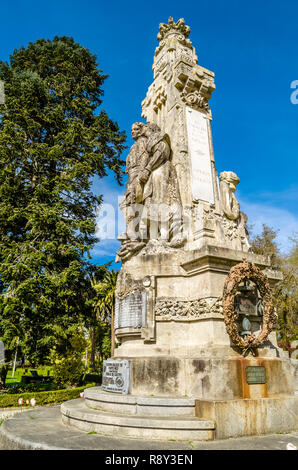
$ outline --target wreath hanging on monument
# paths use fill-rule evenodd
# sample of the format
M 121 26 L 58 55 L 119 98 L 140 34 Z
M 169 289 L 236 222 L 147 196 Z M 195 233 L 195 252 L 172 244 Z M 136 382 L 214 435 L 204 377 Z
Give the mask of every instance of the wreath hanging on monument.
M 274 328 L 276 321 L 276 315 L 272 300 L 272 295 L 267 276 L 254 264 L 244 261 L 231 268 L 224 285 L 222 305 L 223 305 L 224 319 L 227 331 L 233 343 L 242 350 L 242 354 L 244 355 L 262 345 L 266 340 L 269 334 Z M 235 312 L 235 304 L 234 300 L 237 293 L 239 284 L 246 280 L 254 282 L 262 298 L 264 308 L 262 328 L 257 337 L 255 334 L 249 334 L 244 338 L 239 335 L 238 329 L 236 321 L 239 317 L 239 313 Z

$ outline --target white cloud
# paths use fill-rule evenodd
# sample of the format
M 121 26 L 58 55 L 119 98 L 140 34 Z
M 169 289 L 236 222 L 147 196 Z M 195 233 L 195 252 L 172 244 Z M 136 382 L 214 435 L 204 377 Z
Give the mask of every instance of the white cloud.
M 278 245 L 282 252 L 287 252 L 291 249 L 292 245 L 289 237 L 293 236 L 295 232 L 298 232 L 298 217 L 288 210 L 270 205 L 266 203 L 252 203 L 239 199 L 241 210 L 247 214 L 248 218 L 248 224 L 253 226 L 253 234 L 260 234 L 262 231 L 262 225 L 264 224 L 278 231 L 276 239 Z
M 117 252 L 120 248 L 121 243 L 117 240 L 113 240 L 105 239 L 106 240 L 102 240 L 97 244 L 95 246 L 91 252 L 92 257 L 107 257 L 107 256 L 111 257 L 115 257 L 116 255 L 116 250 Z
M 252 231 L 254 235 L 261 233 L 263 223 L 278 231 L 277 240 L 278 245 L 282 252 L 288 252 L 291 248 L 293 243 L 288 239 L 298 231 L 298 215 L 293 212 L 296 207 L 297 193 L 297 187 L 294 186 L 285 191 L 277 192 L 262 192 L 244 196 L 238 192 L 238 197 L 240 204 L 241 210 L 247 214 L 248 218 L 248 224 L 253 226 Z M 93 256 L 113 256 L 120 247 L 120 242 L 116 239 L 125 229 L 125 224 L 122 212 L 118 208 L 119 200 L 123 195 L 125 188 L 120 188 L 114 185 L 111 179 L 107 177 L 107 180 L 100 184 L 99 190 L 103 195 L 103 203 L 102 208 L 107 208 L 106 212 L 99 212 L 97 219 L 97 235 L 101 241 L 97 244 L 92 252 Z

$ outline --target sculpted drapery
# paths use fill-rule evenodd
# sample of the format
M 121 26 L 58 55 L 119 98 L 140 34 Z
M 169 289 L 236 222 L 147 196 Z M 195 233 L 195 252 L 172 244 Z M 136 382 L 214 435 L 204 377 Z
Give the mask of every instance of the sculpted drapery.
M 124 213 L 126 222 L 126 232 L 121 234 L 119 238 L 122 242 L 122 246 L 118 254 L 118 259 L 124 261 L 144 247 L 150 239 L 161 240 L 167 240 L 170 247 L 177 247 L 183 244 L 184 238 L 176 227 L 175 215 L 181 206 L 181 202 L 177 177 L 175 169 L 171 161 L 171 148 L 169 136 L 161 132 L 160 128 L 156 124 L 137 122 L 132 125 L 132 136 L 135 142 L 131 148 L 127 158 L 126 169 L 128 176 L 127 188 L 120 206 Z

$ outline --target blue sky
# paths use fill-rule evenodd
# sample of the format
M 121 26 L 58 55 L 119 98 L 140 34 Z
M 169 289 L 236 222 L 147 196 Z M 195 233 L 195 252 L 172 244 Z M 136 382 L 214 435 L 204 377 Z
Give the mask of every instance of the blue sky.
M 259 232 L 263 221 L 279 231 L 278 242 L 284 251 L 289 248 L 288 236 L 298 231 L 298 192 L 297 171 L 298 135 L 298 107 L 289 100 L 294 90 L 290 88 L 291 83 L 298 78 L 298 0 L 253 0 L 247 1 L 241 0 L 159 1 L 141 2 L 137 1 L 53 0 L 49 2 L 15 0 L 11 2 L 5 1 L 1 3 L 1 26 L 0 59 L 7 60 L 14 49 L 43 37 L 51 39 L 56 35 L 70 36 L 97 55 L 99 66 L 109 77 L 105 83 L 103 107 L 128 135 L 127 145 L 131 146 L 130 128 L 132 123 L 141 119 L 141 104 L 152 81 L 152 65 L 159 22 L 167 22 L 169 15 L 176 21 L 182 16 L 191 28 L 190 38 L 195 48 L 201 65 L 215 72 L 216 89 L 210 102 L 213 116 L 212 129 L 216 166 L 219 172 L 226 170 L 236 171 L 241 180 L 237 190 L 242 210 L 247 213 L 249 223 L 254 225 L 255 232 Z M 100 181 L 94 181 L 94 191 L 104 195 L 105 202 L 116 205 L 118 196 L 124 191 L 110 176 Z M 93 260 L 100 263 L 113 260 L 119 243 L 112 240 L 102 240 L 93 251 Z

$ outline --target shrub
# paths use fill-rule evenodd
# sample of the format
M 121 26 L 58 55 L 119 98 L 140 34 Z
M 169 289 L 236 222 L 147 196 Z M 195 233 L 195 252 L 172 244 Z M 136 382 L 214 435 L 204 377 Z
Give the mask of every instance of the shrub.
M 84 367 L 81 359 L 81 355 L 74 354 L 60 359 L 56 359 L 53 368 L 53 375 L 54 383 L 59 387 L 69 386 L 73 386 L 79 384 L 84 371 Z
M 18 402 L 19 398 L 23 398 L 24 405 L 26 405 L 26 400 L 30 401 L 31 398 L 35 398 L 36 402 L 36 405 L 60 404 L 62 402 L 80 397 L 80 393 L 84 391 L 84 389 L 94 386 L 94 383 L 80 387 L 69 389 L 50 391 L 37 392 L 14 394 L 6 394 L 0 395 L 0 408 L 13 407 L 18 407 Z
M 101 384 L 102 378 L 103 377 L 99 374 L 92 373 L 88 373 L 84 375 L 83 379 L 83 383 L 94 382 L 97 384 Z
M 57 390 L 57 387 L 52 383 L 30 383 L 26 384 L 22 383 L 17 383 L 6 386 L 6 388 L 9 394 L 13 394 L 27 392 L 36 392 L 52 390 Z
M 67 341 L 65 340 L 67 347 L 63 344 L 58 344 L 51 349 L 49 358 L 52 365 L 53 378 L 54 382 L 59 388 L 69 386 L 80 385 L 84 370 L 84 366 L 82 360 L 82 355 L 86 347 L 86 342 L 83 330 L 79 328 L 69 328 L 68 333 Z

